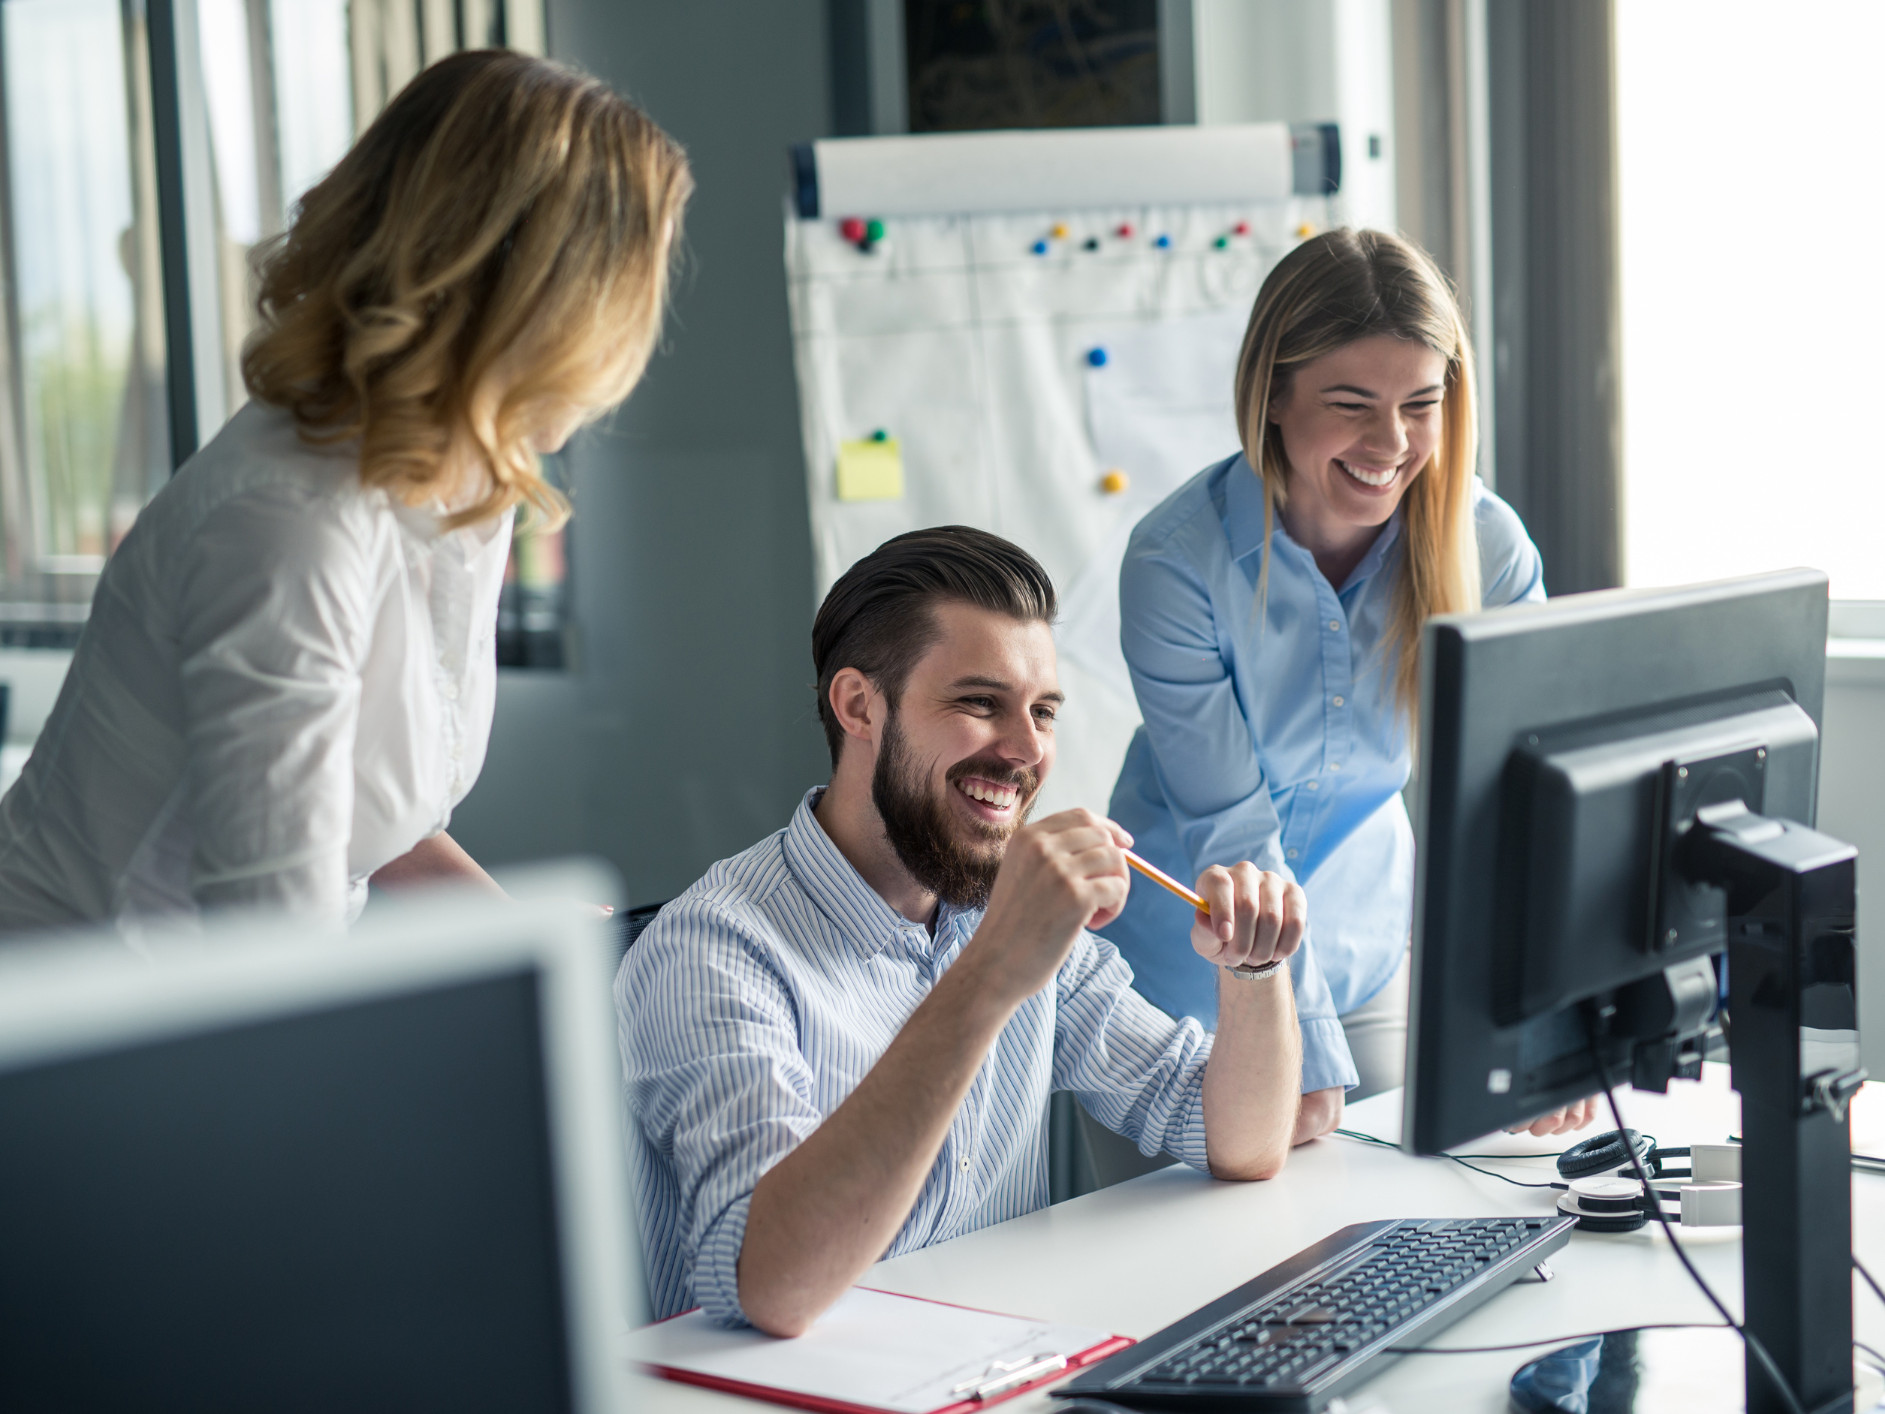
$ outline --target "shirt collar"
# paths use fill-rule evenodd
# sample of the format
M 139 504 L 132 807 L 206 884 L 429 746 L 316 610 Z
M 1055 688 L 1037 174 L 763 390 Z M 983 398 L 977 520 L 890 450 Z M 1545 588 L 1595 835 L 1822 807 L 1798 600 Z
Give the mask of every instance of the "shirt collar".
M 1234 560 L 1241 560 L 1261 548 L 1264 542 L 1265 498 L 1261 480 L 1241 453 L 1227 465 L 1224 489 L 1224 520 L 1230 551 Z M 1398 506 L 1378 537 L 1338 591 L 1360 582 L 1379 570 L 1401 534 L 1402 510 Z M 1271 535 L 1289 546 L 1301 550 L 1278 517 L 1274 517 Z
M 915 952 L 930 948 L 929 930 L 899 915 L 866 881 L 825 832 L 814 811 L 826 788 L 821 785 L 806 792 L 787 827 L 784 843 L 785 860 L 803 891 L 841 934 L 867 955 L 877 954 L 899 938 L 911 941 Z M 939 908 L 934 941 L 937 947 L 947 946 L 961 929 L 973 930 L 982 910 L 957 909 L 944 902 Z
M 1338 593 L 1362 582 L 1379 571 L 1401 534 L 1402 520 L 1402 508 L 1397 506 L 1387 523 L 1362 559 L 1338 589 Z
M 1261 548 L 1264 542 L 1265 502 L 1261 480 L 1244 455 L 1238 454 L 1227 465 L 1224 493 L 1224 519 L 1231 555 L 1234 560 L 1240 560 Z

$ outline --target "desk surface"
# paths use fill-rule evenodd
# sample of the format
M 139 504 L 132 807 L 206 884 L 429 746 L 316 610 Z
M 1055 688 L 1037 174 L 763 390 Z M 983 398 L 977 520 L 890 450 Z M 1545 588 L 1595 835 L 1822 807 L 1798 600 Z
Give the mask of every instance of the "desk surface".
M 1217 1183 L 1179 1165 L 875 1266 L 864 1280 L 867 1285 L 951 1302 L 1098 1326 L 1141 1339 L 1342 1226 L 1372 1219 L 1553 1212 L 1556 1191 L 1515 1187 L 1441 1159 L 1419 1159 L 1333 1135 L 1294 1151 L 1283 1175 L 1262 1184 Z M 1634 1234 L 1577 1234 L 1552 1261 L 1557 1280 L 1521 1282 L 1433 1339 L 1437 1345 L 1493 1345 L 1659 1321 L 1716 1320 L 1653 1226 Z M 1414 1355 L 1392 1364 L 1350 1401 L 1381 1414 L 1504 1414 L 1509 1373 L 1533 1351 L 1471 1355 Z M 1627 1122 L 1670 1145 L 1721 1141 L 1738 1129 L 1738 1099 L 1726 1085 L 1726 1066 L 1713 1066 L 1702 1084 L 1675 1082 L 1669 1096 L 1631 1093 L 1620 1097 Z M 643 1414 L 731 1414 L 751 1401 L 637 1375 L 633 1406 Z M 1740 1229 L 1687 1233 L 1683 1244 L 1714 1289 L 1736 1310 L 1740 1292 Z M 1854 1231 L 1857 1248 L 1877 1275 L 1885 1265 L 1885 1176 L 1854 1175 Z M 1542 1183 L 1554 1176 L 1549 1157 L 1573 1141 L 1500 1136 L 1467 1146 L 1471 1152 L 1529 1156 L 1485 1163 L 1520 1179 Z M 1343 1127 L 1397 1139 L 1400 1095 L 1397 1090 L 1349 1108 Z M 1856 1334 L 1885 1349 L 1885 1309 L 1862 1287 L 1855 1291 Z M 1038 1392 L 1000 1406 L 1011 1414 L 1049 1414 L 1053 1403 Z M 1854 1133 L 1885 1119 L 1885 1093 L 1868 1095 Z

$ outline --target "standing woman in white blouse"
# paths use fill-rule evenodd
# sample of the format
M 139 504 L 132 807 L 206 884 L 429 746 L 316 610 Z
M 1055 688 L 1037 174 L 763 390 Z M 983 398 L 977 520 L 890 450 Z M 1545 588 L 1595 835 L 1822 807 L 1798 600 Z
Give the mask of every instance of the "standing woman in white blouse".
M 672 240 L 692 182 L 682 150 L 640 111 L 597 81 L 543 60 L 487 50 L 450 57 L 414 79 L 300 208 L 261 266 L 260 325 L 242 361 L 252 401 L 158 493 L 106 567 L 64 688 L 21 779 L 0 803 L 0 930 L 183 913 L 220 905 L 274 905 L 337 923 L 359 913 L 368 880 L 489 879 L 444 830 L 483 764 L 495 693 L 494 624 L 515 507 L 559 523 L 568 507 L 541 477 L 538 456 L 626 396 L 640 376 L 658 331 Z

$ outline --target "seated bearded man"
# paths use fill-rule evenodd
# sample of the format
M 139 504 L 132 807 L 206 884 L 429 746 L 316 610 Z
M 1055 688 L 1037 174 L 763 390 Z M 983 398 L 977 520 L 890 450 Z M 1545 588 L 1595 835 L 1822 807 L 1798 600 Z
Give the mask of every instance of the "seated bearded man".
M 1023 825 L 1053 762 L 1057 690 L 1052 582 L 1024 550 L 985 532 L 952 526 L 896 537 L 857 564 L 829 592 L 812 631 L 819 709 L 834 763 L 829 785 L 809 791 L 786 828 L 719 865 L 662 911 L 625 958 L 615 991 L 645 1243 L 656 1316 L 700 1305 L 716 1319 L 796 1336 L 876 1262 L 1045 1206 L 1049 1190 L 1045 1103 L 1051 1091 L 1072 1090 L 1093 1116 L 1150 1155 L 1163 1150 L 1220 1179 L 1266 1179 L 1282 1169 L 1298 1120 L 1300 1043 L 1286 958 L 1299 948 L 1305 907 L 1300 888 L 1248 864 L 1212 870 L 1200 883 L 1209 918 L 1173 902 L 1173 934 L 1225 968 L 1215 1036 L 1142 1000 L 1115 948 L 1089 931 L 1117 915 L 1130 888 L 1122 828 L 1081 808 Z

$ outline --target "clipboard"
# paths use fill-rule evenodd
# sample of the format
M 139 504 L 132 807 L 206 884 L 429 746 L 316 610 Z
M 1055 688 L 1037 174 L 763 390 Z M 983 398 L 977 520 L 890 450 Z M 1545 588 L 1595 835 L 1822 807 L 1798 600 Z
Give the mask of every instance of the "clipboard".
M 1134 1344 L 1131 1339 L 1101 1330 L 1012 1316 L 861 1287 L 851 1289 L 802 1337 L 787 1341 L 750 1329 L 726 1330 L 694 1310 L 631 1333 L 627 1353 L 647 1372 L 666 1379 L 826 1414 L 968 1414 L 1056 1380 Z

